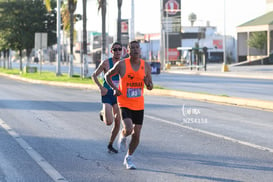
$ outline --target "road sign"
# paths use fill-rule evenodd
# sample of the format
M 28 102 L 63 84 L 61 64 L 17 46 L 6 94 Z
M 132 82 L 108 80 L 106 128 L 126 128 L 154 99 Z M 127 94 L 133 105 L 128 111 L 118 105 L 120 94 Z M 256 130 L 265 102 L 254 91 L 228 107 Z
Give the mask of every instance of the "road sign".
M 176 0 L 168 0 L 165 4 L 165 9 L 169 15 L 174 15 L 178 12 L 180 11 L 179 4 Z
M 163 16 L 162 23 L 164 24 L 165 32 L 170 33 L 180 33 L 181 31 L 181 14 L 180 1 L 178 0 L 163 0 Z
M 35 33 L 35 48 L 36 50 L 40 49 L 47 48 L 47 33 Z
M 128 26 L 129 27 L 128 19 L 122 19 L 121 22 L 121 33 L 124 34 L 128 34 L 129 32 Z

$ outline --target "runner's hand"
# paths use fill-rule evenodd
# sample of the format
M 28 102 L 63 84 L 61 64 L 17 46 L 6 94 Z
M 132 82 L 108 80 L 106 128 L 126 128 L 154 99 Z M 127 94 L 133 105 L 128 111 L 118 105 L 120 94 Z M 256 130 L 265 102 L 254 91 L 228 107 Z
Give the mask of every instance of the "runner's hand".
M 122 95 L 121 91 L 118 89 L 114 89 L 113 92 L 114 96 L 118 96 Z
M 101 96 L 105 96 L 107 94 L 108 90 L 107 88 L 103 87 L 99 90 L 101 91 Z
M 152 90 L 153 86 L 153 84 L 151 80 L 146 76 L 144 78 L 144 82 L 148 90 Z

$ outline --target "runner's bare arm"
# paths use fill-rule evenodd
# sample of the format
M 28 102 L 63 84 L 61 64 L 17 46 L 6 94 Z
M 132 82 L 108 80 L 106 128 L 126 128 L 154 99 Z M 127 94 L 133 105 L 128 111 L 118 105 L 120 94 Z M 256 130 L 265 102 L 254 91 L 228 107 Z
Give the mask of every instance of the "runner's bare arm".
M 145 62 L 145 73 L 144 82 L 148 90 L 152 90 L 153 89 L 153 85 L 151 73 L 151 67 L 149 63 L 147 62 Z
M 105 95 L 107 93 L 107 89 L 103 87 L 103 86 L 98 79 L 97 76 L 102 73 L 105 69 L 106 65 L 106 60 L 104 61 L 102 61 L 98 67 L 94 72 L 92 75 L 92 79 L 96 84 L 99 88 L 101 92 L 101 95 Z
M 112 76 L 117 75 L 115 74 L 120 74 L 120 69 L 121 61 L 117 62 L 105 75 L 105 79 L 108 85 L 113 89 L 114 93 L 114 95 L 118 96 L 122 94 L 121 93 L 113 82 L 112 80 Z

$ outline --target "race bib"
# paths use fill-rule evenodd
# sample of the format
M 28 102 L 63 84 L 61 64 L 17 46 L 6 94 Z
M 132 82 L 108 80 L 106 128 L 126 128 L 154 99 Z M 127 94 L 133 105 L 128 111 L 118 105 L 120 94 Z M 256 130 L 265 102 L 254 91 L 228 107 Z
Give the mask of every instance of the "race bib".
M 129 98 L 140 97 L 141 95 L 141 88 L 127 88 L 127 97 Z

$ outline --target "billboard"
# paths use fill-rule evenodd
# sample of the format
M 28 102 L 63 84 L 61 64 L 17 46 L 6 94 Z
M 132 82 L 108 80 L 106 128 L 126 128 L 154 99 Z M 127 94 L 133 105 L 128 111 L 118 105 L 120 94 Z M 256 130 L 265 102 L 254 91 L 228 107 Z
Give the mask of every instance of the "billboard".
M 129 41 L 129 23 L 128 19 L 121 19 L 121 44 L 126 47 Z
M 163 0 L 163 22 L 165 29 L 166 32 L 173 33 L 180 33 L 181 31 L 181 5 L 180 0 Z
M 213 40 L 213 46 L 218 49 L 223 49 L 223 40 L 219 39 L 221 40 Z
M 128 19 L 122 19 L 121 22 L 121 34 L 128 34 L 129 32 L 128 27 L 129 29 L 129 26 Z

